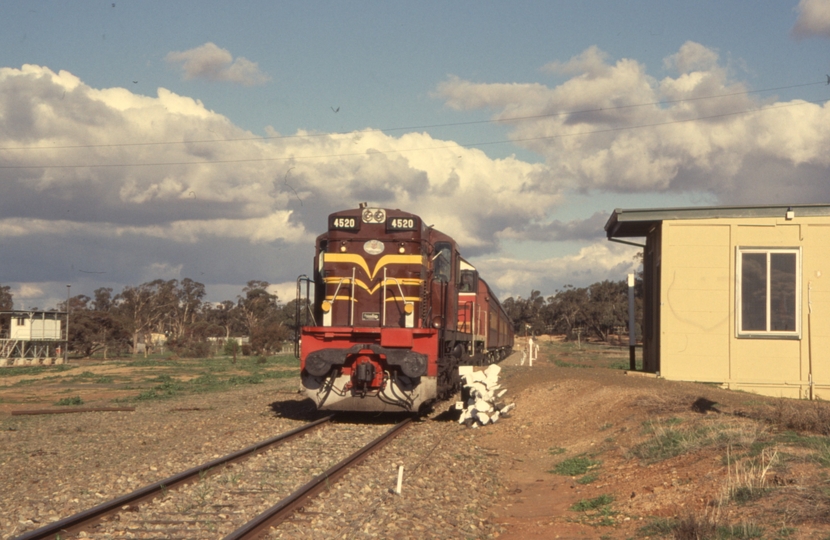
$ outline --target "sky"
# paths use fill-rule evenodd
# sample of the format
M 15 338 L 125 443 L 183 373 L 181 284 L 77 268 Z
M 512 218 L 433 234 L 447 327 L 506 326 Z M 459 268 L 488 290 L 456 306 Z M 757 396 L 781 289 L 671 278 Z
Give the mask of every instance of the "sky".
M 460 242 L 461 251 L 502 298 L 620 279 L 636 269 L 637 248 L 606 241 L 603 227 L 613 209 L 830 202 L 830 0 L 747 2 L 742 0 L 566 1 L 277 2 L 32 0 L 0 3 L 0 283 L 12 287 L 16 309 L 50 309 L 67 297 L 110 286 L 114 292 L 156 279 L 192 279 L 205 284 L 209 301 L 235 300 L 249 280 L 267 280 L 284 303 L 293 299 L 296 276 L 311 273 L 315 237 L 325 231 L 327 214 L 367 204 L 413 212 Z

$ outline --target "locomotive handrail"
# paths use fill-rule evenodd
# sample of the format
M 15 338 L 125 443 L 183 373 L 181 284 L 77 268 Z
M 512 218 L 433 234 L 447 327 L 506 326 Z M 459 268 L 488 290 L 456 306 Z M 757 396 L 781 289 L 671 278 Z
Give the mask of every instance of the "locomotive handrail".
M 353 318 L 355 289 L 354 290 L 355 280 L 355 271 L 353 268 L 352 272 L 352 276 L 350 282 L 351 286 L 350 301 L 350 320 L 349 325 L 354 326 Z M 332 297 L 332 307 L 336 299 L 343 282 L 350 279 L 346 277 L 344 277 L 339 279 L 337 286 L 334 293 Z
M 384 268 L 383 293 L 383 311 L 382 326 L 386 326 L 386 297 L 387 281 L 394 281 L 398 288 L 402 300 L 405 306 L 409 304 L 414 306 L 414 302 L 408 301 L 406 299 L 399 281 L 397 278 L 388 278 L 386 268 Z
M 294 354 L 297 359 L 300 355 L 299 346 L 300 348 L 300 338 L 302 325 L 301 321 L 302 305 L 302 300 L 301 283 L 306 282 L 306 289 L 305 304 L 312 323 L 316 327 L 316 321 L 309 301 L 310 291 L 310 284 L 315 282 L 304 274 L 297 277 L 297 283 L 295 303 L 295 325 L 294 348 Z
M 350 307 L 350 326 L 354 327 L 354 315 L 355 293 L 355 272 L 356 272 L 355 268 L 352 268 L 351 288 Z
M 476 342 L 476 322 L 477 318 L 476 309 L 476 304 L 475 299 L 471 304 L 471 356 L 475 356 L 476 348 L 475 346 Z

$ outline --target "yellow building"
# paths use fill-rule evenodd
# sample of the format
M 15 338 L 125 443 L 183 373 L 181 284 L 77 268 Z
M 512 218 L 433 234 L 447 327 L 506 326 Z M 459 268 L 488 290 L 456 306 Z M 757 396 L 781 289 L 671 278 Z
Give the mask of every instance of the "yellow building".
M 615 210 L 604 227 L 609 240 L 643 246 L 644 288 L 643 349 L 644 370 L 674 380 L 720 383 L 728 388 L 745 390 L 767 395 L 812 399 L 830 399 L 830 205 L 780 206 L 713 207 Z M 645 238 L 645 244 L 628 241 L 636 237 Z

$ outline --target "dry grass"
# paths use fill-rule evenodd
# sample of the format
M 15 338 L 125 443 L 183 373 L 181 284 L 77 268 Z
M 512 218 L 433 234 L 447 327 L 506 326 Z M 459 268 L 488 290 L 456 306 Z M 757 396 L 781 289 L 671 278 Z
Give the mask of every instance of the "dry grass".
M 830 403 L 819 401 L 801 401 L 786 399 L 777 399 L 766 414 L 766 420 L 782 429 L 788 429 L 803 432 L 808 432 L 823 435 L 830 435 Z
M 732 501 L 742 504 L 759 498 L 769 491 L 767 480 L 769 471 L 778 461 L 778 450 L 774 448 L 764 448 L 757 457 L 734 458 L 731 445 L 727 449 L 727 468 L 728 472 L 726 481 L 721 497 L 725 501 Z

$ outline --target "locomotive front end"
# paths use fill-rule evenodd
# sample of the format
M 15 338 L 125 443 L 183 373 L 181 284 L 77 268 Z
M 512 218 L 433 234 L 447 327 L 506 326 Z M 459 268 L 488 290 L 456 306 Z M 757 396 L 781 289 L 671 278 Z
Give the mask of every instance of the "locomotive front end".
M 436 373 L 437 330 L 422 323 L 428 318 L 428 301 L 425 284 L 428 278 L 429 245 L 423 241 L 426 229 L 418 216 L 400 211 L 364 207 L 329 215 L 328 232 L 317 238 L 314 281 L 313 323 L 302 328 L 300 354 L 302 384 L 307 394 L 321 410 L 416 411 L 423 404 L 436 398 Z

